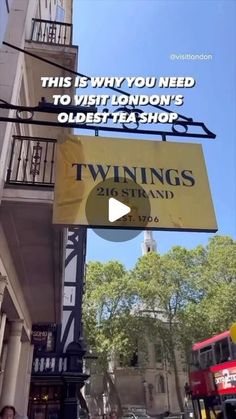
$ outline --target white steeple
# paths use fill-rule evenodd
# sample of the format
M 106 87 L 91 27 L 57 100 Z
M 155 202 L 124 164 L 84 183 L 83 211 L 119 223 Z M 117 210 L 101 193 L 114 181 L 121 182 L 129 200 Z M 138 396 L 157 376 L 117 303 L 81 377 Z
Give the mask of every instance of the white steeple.
M 150 252 L 156 252 L 157 248 L 157 246 L 156 242 L 153 238 L 152 233 L 152 231 L 146 231 L 145 229 L 144 234 L 144 241 L 142 244 L 142 255 L 144 255 Z

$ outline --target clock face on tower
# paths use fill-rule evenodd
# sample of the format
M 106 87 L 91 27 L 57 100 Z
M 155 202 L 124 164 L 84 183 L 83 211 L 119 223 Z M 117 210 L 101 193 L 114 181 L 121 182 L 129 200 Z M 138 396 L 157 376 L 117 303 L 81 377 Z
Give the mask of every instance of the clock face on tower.
M 75 287 L 73 286 L 64 286 L 64 294 L 63 305 L 66 306 L 74 306 L 75 304 Z

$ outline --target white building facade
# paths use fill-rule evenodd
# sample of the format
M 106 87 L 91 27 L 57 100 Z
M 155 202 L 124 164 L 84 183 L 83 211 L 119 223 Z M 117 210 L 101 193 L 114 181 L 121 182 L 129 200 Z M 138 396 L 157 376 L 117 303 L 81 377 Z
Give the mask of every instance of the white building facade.
M 57 127 L 24 124 L 0 121 L 0 406 L 14 405 L 20 415 L 27 415 L 33 352 L 31 341 L 32 324 L 57 324 L 61 322 L 62 314 L 62 294 L 64 261 L 66 238 L 63 230 L 59 230 L 52 225 L 52 212 L 56 143 L 65 131 Z M 78 48 L 72 45 L 72 0 L 1 0 L 0 5 L 0 103 L 36 107 L 44 96 L 48 102 L 52 102 L 52 95 L 65 93 L 64 88 L 56 89 L 41 88 L 41 76 L 65 76 L 65 71 L 38 60 L 4 44 L 4 42 L 73 70 L 77 69 Z M 0 117 L 16 118 L 16 111 L 7 109 L 0 109 Z M 55 115 L 41 114 L 41 119 L 55 121 Z M 26 117 L 27 113 L 21 113 L 21 117 Z M 70 88 L 65 91 L 70 94 Z

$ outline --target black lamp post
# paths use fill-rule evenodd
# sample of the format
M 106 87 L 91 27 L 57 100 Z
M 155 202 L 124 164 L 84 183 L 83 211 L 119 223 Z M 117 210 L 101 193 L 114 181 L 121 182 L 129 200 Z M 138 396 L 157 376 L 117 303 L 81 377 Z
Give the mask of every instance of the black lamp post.
M 74 341 L 69 344 L 66 351 L 67 359 L 67 371 L 63 373 L 63 377 L 65 384 L 65 389 L 63 411 L 63 419 L 78 419 L 80 414 L 79 410 L 84 406 L 81 406 L 80 401 L 81 400 L 80 393 L 81 388 L 83 387 L 85 382 L 89 377 L 89 375 L 83 373 L 83 358 L 86 352 L 86 347 L 83 338 L 79 338 L 77 342 Z

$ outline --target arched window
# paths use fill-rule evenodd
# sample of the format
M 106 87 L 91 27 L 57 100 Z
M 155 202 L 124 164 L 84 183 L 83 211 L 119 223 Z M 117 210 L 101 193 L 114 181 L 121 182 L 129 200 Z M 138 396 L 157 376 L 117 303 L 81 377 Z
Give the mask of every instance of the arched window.
M 156 385 L 157 393 L 165 393 L 165 383 L 164 376 L 161 374 L 160 374 L 156 376 Z
M 164 359 L 163 352 L 163 347 L 161 343 L 162 342 L 159 342 L 154 344 L 155 361 L 157 363 L 163 363 L 163 357 Z

